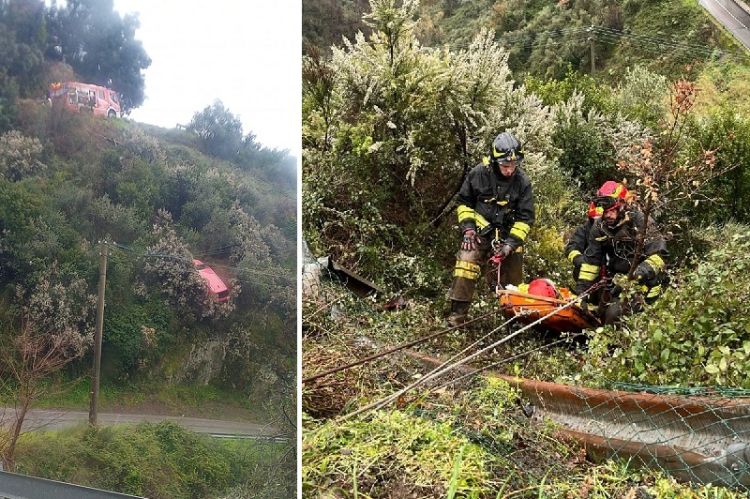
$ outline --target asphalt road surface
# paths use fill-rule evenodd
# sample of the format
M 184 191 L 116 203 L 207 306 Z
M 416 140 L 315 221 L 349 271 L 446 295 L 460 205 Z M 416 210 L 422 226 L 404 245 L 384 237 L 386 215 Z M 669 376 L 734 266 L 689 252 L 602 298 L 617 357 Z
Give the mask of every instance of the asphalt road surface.
M 746 48 L 750 50 L 750 13 L 741 7 L 733 0 L 700 0 L 700 5 L 702 6 L 739 40 L 743 43 Z
M 148 414 L 129 414 L 107 413 L 99 412 L 97 420 L 98 424 L 104 426 L 119 424 L 137 424 L 143 422 L 157 423 L 166 420 L 174 422 L 194 432 L 220 437 L 256 438 L 261 439 L 273 438 L 278 434 L 278 430 L 268 425 L 250 422 L 228 421 L 188 417 L 158 415 Z M 83 411 L 59 410 L 47 410 L 35 409 L 28 413 L 23 427 L 24 431 L 53 430 L 88 422 L 89 414 Z M 0 420 L 8 422 L 16 420 L 13 409 L 0 409 Z

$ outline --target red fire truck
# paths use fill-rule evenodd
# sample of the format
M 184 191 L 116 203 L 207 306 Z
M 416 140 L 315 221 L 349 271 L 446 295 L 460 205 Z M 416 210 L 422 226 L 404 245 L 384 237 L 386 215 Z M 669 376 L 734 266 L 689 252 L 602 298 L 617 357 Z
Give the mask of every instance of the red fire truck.
M 119 95 L 115 91 L 102 86 L 72 81 L 51 84 L 49 90 L 49 98 L 53 106 L 59 106 L 77 112 L 90 112 L 97 116 L 116 117 L 122 117 Z

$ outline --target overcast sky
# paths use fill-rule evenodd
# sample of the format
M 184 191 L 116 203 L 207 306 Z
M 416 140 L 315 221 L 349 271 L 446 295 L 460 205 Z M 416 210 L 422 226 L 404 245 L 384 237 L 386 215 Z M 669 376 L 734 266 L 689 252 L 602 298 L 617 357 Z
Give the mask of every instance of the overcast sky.
M 241 119 L 244 133 L 254 132 L 262 145 L 289 150 L 295 157 L 300 158 L 301 92 L 301 0 L 252 1 L 232 0 L 114 0 L 115 8 L 120 14 L 138 13 L 140 25 L 135 38 L 141 41 L 153 64 L 145 71 L 145 103 L 129 115 L 133 120 L 171 128 L 178 123 L 187 124 L 196 112 L 220 99 L 229 110 Z

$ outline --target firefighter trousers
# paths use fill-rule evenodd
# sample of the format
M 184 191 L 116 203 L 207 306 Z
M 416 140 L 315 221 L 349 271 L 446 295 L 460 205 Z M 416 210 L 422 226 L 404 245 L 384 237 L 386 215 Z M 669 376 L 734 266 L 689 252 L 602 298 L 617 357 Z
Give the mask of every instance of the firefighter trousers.
M 483 238 L 477 249 L 468 251 L 461 249 L 456 253 L 456 261 L 453 274 L 453 281 L 449 294 L 449 298 L 454 301 L 471 302 L 478 282 L 482 275 L 482 268 L 490 267 L 488 260 L 492 252 L 489 238 Z M 518 248 L 501 262 L 500 273 L 500 284 L 505 285 L 511 284 L 518 285 L 523 282 L 522 249 Z M 497 282 L 496 268 L 489 268 L 486 276 L 487 281 L 493 285 Z

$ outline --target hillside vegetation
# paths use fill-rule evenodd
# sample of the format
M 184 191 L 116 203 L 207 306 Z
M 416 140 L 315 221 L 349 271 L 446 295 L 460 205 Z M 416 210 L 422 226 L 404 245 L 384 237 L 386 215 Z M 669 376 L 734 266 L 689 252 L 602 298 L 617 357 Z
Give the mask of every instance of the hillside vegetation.
M 600 387 L 615 385 L 748 388 L 744 373 L 750 332 L 744 322 L 746 248 L 750 175 L 750 119 L 743 113 L 748 101 L 737 94 L 731 78 L 748 70 L 745 55 L 691 2 L 427 2 L 375 0 L 365 21 L 373 31 L 332 48 L 330 58 L 312 52 L 303 65 L 303 234 L 314 254 L 327 255 L 387 290 L 383 302 L 400 295 L 400 309 L 356 298 L 333 282 L 303 304 L 303 367 L 305 377 L 444 328 L 448 287 L 459 238 L 452 199 L 467 169 L 480 161 L 495 134 L 510 129 L 525 146 L 524 169 L 533 184 L 537 216 L 525 246 L 525 280 L 546 276 L 564 287 L 572 285 L 571 266 L 562 253 L 565 239 L 586 217 L 585 201 L 607 178 L 626 181 L 640 207 L 655 201 L 655 225 L 668 238 L 670 290 L 653 305 L 615 325 L 588 331 L 586 340 L 551 349 L 546 335 L 530 333 L 501 346 L 478 361 L 487 364 L 523 354 L 499 368 L 507 373 L 531 378 Z M 593 465 L 572 441 L 553 446 L 554 430 L 523 423 L 523 407 L 498 403 L 515 395 L 493 392 L 479 381 L 467 388 L 439 386 L 401 396 L 390 406 L 348 419 L 340 418 L 419 379 L 425 369 L 396 355 L 304 385 L 303 482 L 308 494 L 323 496 L 353 489 L 373 497 L 441 496 L 465 497 L 740 497 L 728 489 L 680 485 L 658 473 L 636 471 L 625 461 Z M 565 31 L 554 44 L 530 43 L 523 51 L 504 41 L 510 36 L 550 37 L 550 28 L 585 26 L 619 18 L 619 29 L 642 27 L 653 35 L 664 20 L 685 43 L 702 44 L 719 57 L 694 57 L 683 47 L 662 48 L 658 55 L 621 37 L 589 75 L 588 41 L 578 47 Z M 499 316 L 420 346 L 427 352 L 449 358 L 478 340 L 472 352 L 496 339 L 484 337 L 504 321 Z M 469 312 L 475 318 L 497 309 L 491 289 L 480 291 Z M 427 22 L 432 22 L 433 38 L 425 37 Z
M 49 83 L 72 80 L 107 85 L 120 93 L 125 114 L 143 101 L 143 71 L 151 61 L 134 35 L 138 22 L 134 16 L 119 17 L 110 1 L 76 0 L 50 6 L 35 0 L 0 2 L 0 313 L 0 400 L 24 409 L 38 405 L 87 409 L 101 252 L 108 253 L 104 322 L 100 410 L 152 411 L 267 422 L 281 433 L 294 433 L 284 413 L 293 413 L 296 357 L 296 160 L 285 151 L 265 148 L 220 101 L 197 111 L 185 129 L 164 129 L 121 119 L 104 119 L 50 105 L 45 96 Z M 24 450 L 68 445 L 43 436 L 18 443 L 10 430 L 4 430 L 0 450 L 6 469 L 18 463 L 31 472 L 163 497 L 199 496 L 249 484 L 243 473 L 229 480 L 229 454 L 221 457 L 219 480 L 188 477 L 196 463 L 188 459 L 167 464 L 176 475 L 162 491 L 151 477 L 134 485 L 127 476 L 114 483 L 97 482 L 94 461 L 103 466 L 132 466 L 149 476 L 142 463 L 122 464 L 106 453 L 82 462 L 79 475 L 56 471 L 67 464 L 50 461 L 36 468 L 23 459 Z M 210 265 L 230 289 L 228 302 L 217 300 L 198 273 L 193 258 Z M 294 453 L 282 444 L 273 468 L 283 475 L 283 491 L 293 487 Z M 122 437 L 96 434 L 85 437 L 92 440 Z M 189 448 L 194 436 L 177 435 Z M 21 424 L 6 413 L 3 423 Z

